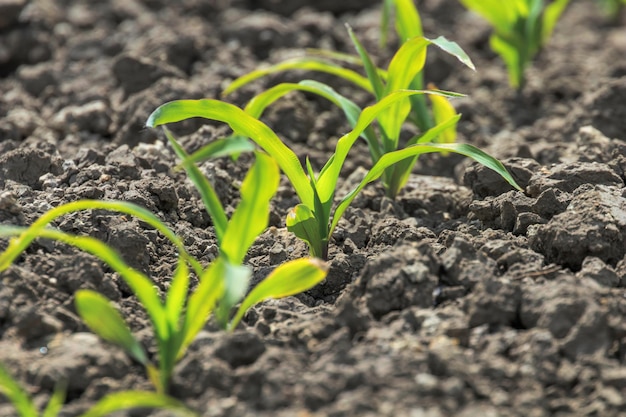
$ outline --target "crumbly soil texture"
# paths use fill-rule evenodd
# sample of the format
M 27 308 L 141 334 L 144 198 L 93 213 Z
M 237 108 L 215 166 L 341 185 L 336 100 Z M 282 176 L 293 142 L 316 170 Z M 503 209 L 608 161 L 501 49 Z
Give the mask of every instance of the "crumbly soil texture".
M 626 416 L 626 16 L 607 17 L 593 0 L 572 1 L 549 42 L 527 73 L 528 83 L 520 94 L 508 88 L 504 65 L 489 48 L 489 26 L 452 0 L 419 0 L 426 37 L 444 36 L 459 43 L 476 63 L 476 72 L 431 48 L 424 78 L 442 89 L 467 94 L 453 103 L 462 116 L 458 141 L 472 143 L 501 159 L 525 191 L 515 191 L 489 170 L 454 156 L 423 156 L 404 190 L 394 202 L 386 197 L 380 183 L 368 186 L 342 218 L 330 244 L 330 271 L 326 281 L 302 295 L 263 303 L 251 309 L 234 333 L 226 333 L 210 320 L 175 369 L 170 393 L 205 416 L 395 416 L 399 417 L 488 416 Z M 165 101 L 188 98 L 218 98 L 229 81 L 256 68 L 316 48 L 353 52 L 344 23 L 348 23 L 380 65 L 385 65 L 399 41 L 391 34 L 387 47 L 379 44 L 380 1 L 166 0 L 116 0 L 101 2 L 34 0 L 0 0 L 0 222 L 28 226 L 50 208 L 79 199 L 126 200 L 148 208 L 182 237 L 190 253 L 206 264 L 217 256 L 215 234 L 200 199 L 159 130 L 144 128 L 148 114 Z M 78 289 L 95 289 L 112 300 L 151 355 L 157 354 L 147 316 L 127 285 L 111 269 L 87 254 L 53 241 L 38 240 L 0 276 L 0 361 L 43 407 L 58 381 L 67 380 L 67 399 L 61 416 L 76 416 L 108 393 L 131 389 L 151 389 L 143 368 L 128 358 L 122 350 L 99 339 L 80 321 L 73 303 Z M 53 225 L 66 232 L 97 237 L 119 251 L 128 264 L 149 275 L 161 292 L 168 288 L 177 256 L 164 237 L 133 217 L 99 210 L 76 213 L 59 218 Z M 341 113 L 321 98 L 294 93 L 272 105 L 262 117 L 297 154 L 319 169 L 332 153 L 338 138 L 350 129 Z M 252 247 L 246 260 L 257 282 L 279 265 L 307 254 L 306 247 L 285 229 L 285 216 L 298 200 L 285 180 L 272 203 L 269 228 Z M 230 212 L 239 199 L 237 190 L 253 158 L 243 154 L 238 160 L 218 159 L 200 164 Z M 372 104 L 374 98 L 329 75 L 292 72 L 263 78 L 224 99 L 241 106 L 255 94 L 276 83 L 310 78 L 324 81 L 362 105 Z M 229 132 L 227 126 L 196 119 L 172 126 L 189 152 Z M 339 198 L 353 188 L 370 165 L 367 148 L 359 142 L 348 159 L 336 194 Z M 169 415 L 163 411 L 145 410 L 118 413 L 122 416 Z M 2 397 L 0 416 L 17 415 Z

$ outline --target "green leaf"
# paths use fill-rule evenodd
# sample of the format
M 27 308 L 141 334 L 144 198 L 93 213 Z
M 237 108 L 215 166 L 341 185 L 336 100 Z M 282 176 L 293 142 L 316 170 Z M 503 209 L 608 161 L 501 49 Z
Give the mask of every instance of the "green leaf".
M 457 116 L 457 112 L 445 96 L 442 96 L 434 94 L 429 94 L 428 96 L 431 102 L 433 115 L 436 125 L 440 124 Z M 440 133 L 436 141 L 442 143 L 454 143 L 456 139 L 456 121 L 454 124 Z M 434 89 L 435 85 L 429 85 L 429 89 Z
M 380 76 L 378 68 L 374 64 L 366 50 L 360 42 L 350 27 L 346 25 L 351 39 L 363 63 L 363 65 L 377 101 L 379 101 L 384 95 L 384 91 L 385 87 L 383 81 Z
M 242 153 L 250 152 L 254 152 L 256 149 L 255 145 L 244 136 L 232 135 L 229 137 L 218 139 L 206 145 L 187 157 L 188 162 L 196 163 L 215 158 L 218 158 L 226 156 L 236 156 Z
M 255 162 L 246 176 L 241 187 L 241 200 L 230 220 L 220 246 L 221 251 L 232 264 L 237 265 L 241 264 L 248 250 L 258 236 L 266 229 L 269 219 L 269 211 L 270 201 L 278 188 L 279 180 L 279 170 L 274 160 L 269 155 L 257 152 Z
M 178 157 L 182 160 L 181 164 L 192 182 L 198 191 L 200 195 L 206 210 L 210 217 L 214 226 L 218 241 L 222 241 L 227 225 L 227 218 L 224 209 L 218 196 L 213 187 L 208 180 L 194 163 L 190 161 L 187 153 L 179 144 L 171 132 L 164 125 L 163 130 L 170 144 L 173 148 Z
M 9 267 L 21 252 L 25 250 L 35 238 L 39 237 L 39 231 L 43 229 L 58 218 L 67 214 L 80 211 L 100 209 L 113 211 L 131 215 L 145 222 L 157 230 L 170 240 L 177 248 L 180 253 L 192 264 L 197 272 L 202 269 L 199 265 L 187 252 L 180 238 L 157 217 L 152 213 L 146 209 L 133 203 L 118 201 L 84 200 L 80 200 L 61 205 L 46 212 L 17 238 L 11 240 L 8 247 L 0 256 L 0 272 Z M 13 236 L 16 234 L 5 228 L 9 234 L 3 236 Z
M 252 276 L 252 272 L 250 268 L 246 266 L 230 264 L 229 262 L 225 262 L 224 277 L 226 288 L 224 293 L 219 302 L 216 312 L 216 317 L 222 328 L 227 329 L 232 308 L 243 299 L 249 287 L 250 281 Z
M 122 277 L 132 290 L 148 313 L 152 321 L 157 337 L 165 339 L 169 336 L 169 332 L 164 310 L 156 290 L 151 280 L 141 273 L 134 269 L 129 267 L 117 253 L 107 245 L 97 239 L 85 236 L 76 236 L 52 229 L 33 229 L 37 221 L 27 229 L 18 227 L 0 227 L 0 235 L 20 234 L 24 236 L 31 233 L 36 233 L 32 238 L 44 238 L 56 240 L 78 248 L 95 256 L 104 262 Z
M 569 0 L 554 0 L 547 5 L 544 12 L 542 22 L 541 43 L 547 42 L 550 37 L 559 18 L 569 3 Z
M 147 363 L 148 359 L 144 350 L 140 343 L 136 340 L 117 311 L 111 306 L 110 301 L 103 296 L 96 292 L 88 290 L 78 290 L 75 295 L 75 305 L 78 313 L 90 329 L 104 339 L 118 345 L 124 349 L 134 358 L 139 362 L 143 364 Z
M 167 410 L 178 416 L 185 417 L 198 417 L 198 414 L 189 409 L 182 403 L 172 398 L 165 395 L 153 392 L 143 391 L 124 391 L 110 394 L 101 399 L 98 403 L 79 417 L 104 417 L 118 411 L 140 408 L 152 408 L 156 409 Z
M 185 350 L 205 324 L 218 301 L 222 298 L 226 287 L 225 280 L 227 265 L 223 258 L 217 257 L 199 278 L 199 283 L 193 294 L 189 297 L 182 334 L 184 335 L 183 342 L 179 351 L 179 359 L 184 354 Z
M 391 18 L 391 15 L 393 7 L 393 0 L 383 0 L 383 4 L 381 12 L 380 31 L 380 39 L 379 46 L 381 49 L 387 44 L 387 40 L 389 29 L 389 22 Z
M 236 79 L 224 90 L 223 95 L 227 95 L 247 84 L 255 80 L 268 75 L 289 70 L 301 70 L 322 72 L 337 76 L 346 80 L 369 92 L 372 92 L 369 82 L 366 78 L 356 72 L 342 67 L 331 62 L 314 57 L 299 57 L 284 61 L 266 68 L 258 69 Z
M 380 177 L 386 168 L 407 158 L 427 153 L 453 152 L 467 156 L 498 173 L 510 184 L 518 190 L 523 191 L 508 172 L 501 162 L 472 145 L 455 143 L 451 144 L 425 143 L 420 143 L 406 148 L 385 154 L 381 158 L 372 168 L 363 179 L 360 184 L 344 197 L 337 207 L 331 225 L 330 234 L 331 234 L 345 211 L 351 202 L 366 185 Z
M 408 88 L 417 75 L 422 71 L 426 58 L 426 49 L 430 42 L 428 39 L 421 37 L 416 37 L 410 39 L 404 43 L 396 53 L 389 64 L 388 73 L 388 81 L 384 93 L 386 96 L 393 92 Z M 378 116 L 379 123 L 384 133 L 385 143 L 383 146 L 384 151 L 387 152 L 397 149 L 400 131 L 401 127 L 411 111 L 411 105 L 408 97 L 396 101 Z
M 396 8 L 396 30 L 402 43 L 406 42 L 407 40 L 416 36 L 423 36 L 421 20 L 417 9 L 414 4 L 413 0 L 392 0 Z
M 309 289 L 316 285 L 326 277 L 328 269 L 327 264 L 316 258 L 303 258 L 283 264 L 276 269 L 265 279 L 258 284 L 249 294 L 242 303 L 239 308 L 231 323 L 230 328 L 234 329 L 248 309 L 259 302 L 272 298 L 281 298 L 300 293 Z
M 303 204 L 299 204 L 288 213 L 286 220 L 286 225 L 288 230 L 293 233 L 299 238 L 307 243 L 311 251 L 311 255 L 323 259 L 325 258 L 325 247 L 328 242 L 327 236 L 320 233 L 321 226 L 319 220 L 311 210 L 310 208 Z
M 67 384 L 64 382 L 57 382 L 51 397 L 42 414 L 42 417 L 57 417 L 61 410 L 65 402 Z
M 359 106 L 336 91 L 328 85 L 312 80 L 303 80 L 296 84 L 290 83 L 285 83 L 277 85 L 263 92 L 251 99 L 244 109 L 247 113 L 256 118 L 259 118 L 267 107 L 275 101 L 288 93 L 297 90 L 312 93 L 327 99 L 342 109 L 350 125 L 354 127 L 362 110 Z M 380 150 L 375 132 L 371 125 L 362 132 L 362 136 L 367 143 L 374 159 L 377 160 L 380 155 Z
M 517 5 L 515 5 L 515 1 L 508 0 L 504 2 L 501 0 L 460 0 L 461 3 L 468 9 L 473 11 L 481 16 L 491 24 L 495 28 L 497 33 L 506 34 L 510 32 L 517 19 Z
M 0 393 L 7 397 L 21 417 L 38 417 L 38 412 L 34 404 L 28 395 L 23 389 L 12 377 L 0 363 Z
M 187 296 L 189 284 L 189 270 L 187 265 L 183 259 L 179 258 L 177 266 L 168 291 L 165 303 L 165 310 L 168 323 L 172 332 L 178 331 L 180 324 L 181 316 Z
M 494 34 L 490 38 L 490 46 L 502 59 L 506 65 L 509 78 L 509 84 L 514 88 L 519 88 L 523 85 L 524 69 L 525 64 L 522 59 L 517 48 L 509 43 L 503 38 Z
M 439 36 L 438 38 L 430 40 L 431 44 L 435 45 L 445 52 L 455 57 L 462 63 L 473 70 L 475 70 L 475 66 L 470 58 L 465 52 L 456 42 L 450 41 L 443 36 Z
M 201 117 L 226 123 L 238 134 L 249 137 L 274 158 L 291 183 L 302 202 L 313 205 L 313 194 L 307 177 L 296 154 L 288 148 L 268 126 L 233 105 L 216 100 L 206 99 L 204 100 L 180 100 L 167 103 L 160 106 L 148 117 L 147 127 L 154 127 L 168 123 L 172 123 L 194 117 Z

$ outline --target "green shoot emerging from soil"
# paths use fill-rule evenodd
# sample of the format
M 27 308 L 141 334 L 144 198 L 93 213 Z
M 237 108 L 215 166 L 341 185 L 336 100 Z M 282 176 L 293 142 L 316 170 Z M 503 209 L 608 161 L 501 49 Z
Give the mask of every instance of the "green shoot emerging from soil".
M 307 173 L 303 168 L 296 154 L 284 144 L 268 126 L 240 108 L 222 101 L 209 99 L 201 100 L 180 100 L 167 103 L 159 107 L 148 117 L 147 126 L 153 127 L 185 120 L 192 117 L 201 117 L 226 123 L 232 128 L 235 134 L 250 138 L 274 158 L 291 183 L 301 202 L 289 214 L 286 221 L 287 227 L 301 239 L 307 243 L 313 256 L 326 259 L 328 254 L 328 244 L 334 230 L 344 212 L 359 192 L 368 184 L 383 175 L 385 169 L 404 160 L 426 153 L 439 152 L 453 152 L 468 156 L 497 172 L 515 188 L 521 189 L 499 161 L 471 145 L 452 143 L 436 143 L 430 142 L 442 131 L 456 123 L 456 117 L 435 127 L 424 134 L 417 143 L 402 149 L 385 153 L 381 156 L 360 183 L 335 205 L 335 193 L 341 169 L 354 143 L 375 119 L 412 95 L 425 93 L 423 91 L 400 90 L 392 92 L 373 105 L 355 114 L 354 129 L 339 139 L 334 153 L 317 175 L 310 163 L 306 163 Z M 183 164 L 190 167 L 193 162 L 187 157 Z
M 267 299 L 284 297 L 308 290 L 326 277 L 326 266 L 314 259 L 300 259 L 281 265 L 244 298 L 252 273 L 250 268 L 242 265 L 244 256 L 258 235 L 267 227 L 269 203 L 278 186 L 279 171 L 274 161 L 265 154 L 257 153 L 255 163 L 244 180 L 241 189 L 241 201 L 228 221 L 216 197 L 212 202 L 215 213 L 220 213 L 216 229 L 220 245 L 220 256 L 206 268 L 187 253 L 180 239 L 154 215 L 141 207 L 126 202 L 81 201 L 65 204 L 49 211 L 27 229 L 5 226 L 0 227 L 0 236 L 18 236 L 11 240 L 8 248 L 0 257 L 0 270 L 6 269 L 35 238 L 53 239 L 76 247 L 98 257 L 122 277 L 133 291 L 149 315 L 158 347 L 158 365 L 153 365 L 141 344 L 135 339 L 122 318 L 105 297 L 94 291 L 81 290 L 76 293 L 76 309 L 89 327 L 102 338 L 120 345 L 136 360 L 145 366 L 150 379 L 159 392 L 166 392 L 173 369 L 215 308 L 218 321 L 226 328 L 234 329 L 250 306 Z M 99 240 L 86 236 L 75 236 L 47 227 L 58 216 L 86 209 L 107 209 L 135 216 L 164 234 L 179 251 L 178 265 L 163 303 L 151 279 L 140 272 L 128 266 L 114 250 Z M 190 274 L 189 265 L 200 281 L 194 292 L 188 297 Z M 202 188 L 205 195 L 215 197 L 215 192 L 208 182 Z M 231 308 L 244 299 L 231 320 Z
M 178 416 L 189 417 L 197 416 L 197 414 L 187 408 L 177 400 L 162 394 L 145 391 L 123 391 L 107 395 L 78 417 L 103 417 L 118 411 L 134 409 L 144 409 L 148 408 L 166 410 Z M 60 412 L 65 400 L 65 390 L 63 384 L 58 384 L 44 410 L 40 413 L 32 400 L 26 392 L 11 376 L 0 363 L 0 393 L 8 399 L 20 417 L 56 417 Z
M 460 0 L 465 7 L 477 13 L 485 19 L 493 26 L 494 32 L 490 38 L 490 44 L 492 49 L 501 56 L 507 67 L 511 86 L 520 90 L 524 87 L 525 79 L 524 72 L 535 56 L 550 37 L 556 23 L 570 0 L 558 0 L 548 1 L 547 6 L 545 0 Z

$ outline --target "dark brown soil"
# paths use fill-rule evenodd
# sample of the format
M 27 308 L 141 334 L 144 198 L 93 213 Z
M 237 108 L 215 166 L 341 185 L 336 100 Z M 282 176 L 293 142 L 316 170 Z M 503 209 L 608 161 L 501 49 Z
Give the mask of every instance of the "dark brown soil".
M 454 103 L 462 114 L 460 140 L 478 145 L 504 161 L 527 191 L 514 193 L 489 171 L 454 157 L 424 157 L 397 202 L 388 200 L 379 184 L 368 187 L 341 221 L 329 250 L 333 266 L 326 282 L 302 295 L 253 307 L 234 334 L 222 333 L 210 322 L 176 369 L 172 394 L 207 416 L 391 416 L 402 417 L 477 416 L 626 416 L 626 98 L 626 19 L 610 21 L 593 1 L 572 1 L 549 43 L 528 72 L 528 86 L 520 95 L 509 89 L 502 62 L 488 49 L 488 25 L 452 0 L 419 1 L 427 37 L 443 35 L 460 43 L 477 65 L 474 73 L 432 50 L 426 77 L 443 89 L 466 93 Z M 107 2 L 0 0 L 0 222 L 26 226 L 51 207 L 80 198 L 119 199 L 139 203 L 157 214 L 184 239 L 192 254 L 207 262 L 216 257 L 215 237 L 195 190 L 183 174 L 171 171 L 177 160 L 156 131 L 143 128 L 148 114 L 166 100 L 218 96 L 228 81 L 267 62 L 274 62 L 310 46 L 352 51 L 344 25 L 347 21 L 370 51 L 383 60 L 390 52 L 378 48 L 379 1 L 115 0 Z M 139 337 L 150 347 L 152 338 L 144 312 L 118 277 L 91 257 L 59 244 L 40 240 L 0 277 L 0 360 L 42 405 L 59 379 L 69 380 L 69 394 L 62 416 L 74 416 L 107 393 L 125 389 L 151 389 L 142 368 L 117 349 L 88 332 L 73 308 L 73 293 L 80 288 L 95 288 L 117 303 Z M 158 234 L 132 218 L 100 211 L 70 215 L 55 225 L 63 230 L 95 236 L 117 248 L 132 266 L 149 273 L 161 289 L 168 285 L 176 255 Z M 320 167 L 348 127 L 340 112 L 321 100 L 294 94 L 273 106 L 265 119 L 298 153 Z M 260 277 L 281 262 L 307 254 L 305 246 L 284 230 L 284 217 L 296 199 L 286 183 L 273 202 L 272 227 L 251 249 L 248 261 Z M 250 158 L 220 160 L 202 165 L 227 205 L 231 205 Z M 176 127 L 186 147 L 194 149 L 227 130 L 215 124 L 191 121 Z M 363 146 L 354 149 L 338 194 L 346 192 L 369 163 Z M 240 105 L 270 84 L 314 75 L 286 74 L 255 83 L 227 99 Z M 328 77 L 321 78 L 365 104 L 371 99 Z M 0 416 L 16 414 L 0 399 Z

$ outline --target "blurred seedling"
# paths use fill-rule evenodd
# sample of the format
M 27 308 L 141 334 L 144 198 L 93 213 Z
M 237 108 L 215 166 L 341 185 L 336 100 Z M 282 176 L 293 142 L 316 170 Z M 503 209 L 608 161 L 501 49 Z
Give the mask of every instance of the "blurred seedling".
M 497 0 L 459 0 L 465 7 L 481 16 L 490 23 L 493 28 L 493 32 L 490 38 L 490 46 L 503 60 L 507 67 L 510 85 L 519 90 L 523 89 L 525 82 L 525 70 L 542 47 L 547 43 L 560 16 L 568 4 L 570 0 L 509 0 L 505 1 Z
M 160 393 L 145 391 L 122 391 L 106 395 L 85 412 L 78 417 L 103 417 L 118 411 L 148 408 L 166 410 L 178 416 L 185 417 L 194 417 L 198 415 L 179 401 Z M 57 417 L 61 411 L 65 401 L 65 385 L 61 383 L 57 384 L 44 410 L 40 412 L 29 395 L 0 363 L 0 394 L 5 396 L 13 406 L 19 417 Z

